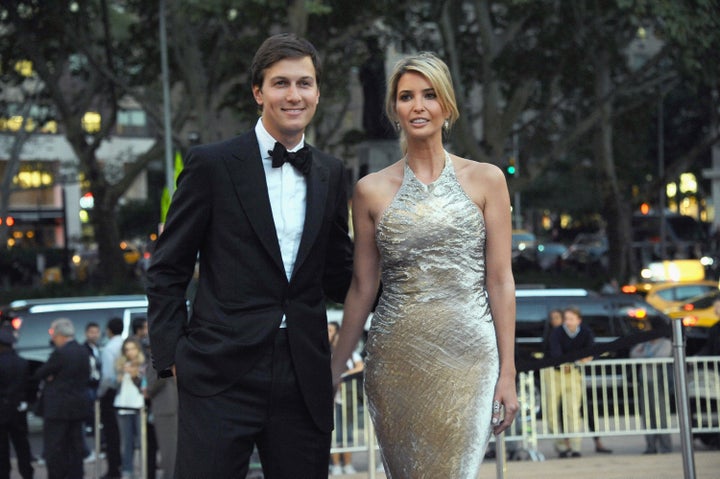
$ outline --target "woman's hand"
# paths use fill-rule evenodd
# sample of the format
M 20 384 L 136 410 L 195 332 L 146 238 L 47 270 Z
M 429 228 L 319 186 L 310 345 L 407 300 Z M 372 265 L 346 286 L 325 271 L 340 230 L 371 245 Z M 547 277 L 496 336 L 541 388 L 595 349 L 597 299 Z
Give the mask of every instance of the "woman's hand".
M 492 413 L 491 422 L 494 434 L 498 435 L 508 428 L 512 423 L 519 408 L 519 403 L 517 397 L 515 378 L 514 376 L 501 376 L 496 384 L 492 409 Z

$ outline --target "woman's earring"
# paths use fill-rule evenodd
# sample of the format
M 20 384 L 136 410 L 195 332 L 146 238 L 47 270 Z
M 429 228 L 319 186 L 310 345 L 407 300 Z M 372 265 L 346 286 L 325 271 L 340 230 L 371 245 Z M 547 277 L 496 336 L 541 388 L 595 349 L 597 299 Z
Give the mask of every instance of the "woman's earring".
M 449 121 L 450 120 L 446 119 L 443 124 L 443 128 L 445 132 L 447 132 L 449 128 Z
M 396 131 L 396 132 L 400 132 L 400 125 L 399 121 L 395 121 L 394 124 Z

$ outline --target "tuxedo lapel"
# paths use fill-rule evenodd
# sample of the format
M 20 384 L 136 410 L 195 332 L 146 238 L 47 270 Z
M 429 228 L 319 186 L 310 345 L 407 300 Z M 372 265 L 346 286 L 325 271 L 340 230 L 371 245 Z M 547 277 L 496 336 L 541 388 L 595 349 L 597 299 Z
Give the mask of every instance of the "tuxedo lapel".
M 306 213 L 303 232 L 297 254 L 293 272 L 293 277 L 302 265 L 308 254 L 315 239 L 321 228 L 326 206 L 326 200 L 328 192 L 328 170 L 317 158 L 319 153 L 317 149 L 311 147 L 312 155 L 313 156 L 311 170 L 307 177 L 307 190 Z
M 226 165 L 241 207 L 248 218 L 251 226 L 278 267 L 284 271 L 282 259 L 267 188 L 267 183 L 258 145 L 254 130 L 239 137 L 237 142 L 233 142 L 233 151 L 226 161 Z

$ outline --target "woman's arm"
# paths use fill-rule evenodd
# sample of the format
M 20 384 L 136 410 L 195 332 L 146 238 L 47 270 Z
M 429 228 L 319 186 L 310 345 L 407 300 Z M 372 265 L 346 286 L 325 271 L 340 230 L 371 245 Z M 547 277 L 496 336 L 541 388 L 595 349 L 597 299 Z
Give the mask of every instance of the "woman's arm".
M 345 300 L 343 319 L 338 341 L 333 354 L 332 363 L 332 373 L 334 386 L 339 384 L 341 376 L 346 370 L 346 364 L 358 342 L 378 291 L 380 270 L 379 261 L 379 254 L 375 241 L 375 223 L 371 213 L 371 205 L 374 196 L 371 190 L 371 186 L 366 177 L 356 185 L 353 200 L 353 223 L 355 239 L 353 276 L 349 290 Z
M 494 401 L 504 406 L 504 420 L 501 416 L 501 412 L 494 409 L 493 418 L 494 431 L 497 435 L 510 426 L 519 407 L 516 390 L 515 345 L 515 287 L 511 262 L 511 208 L 508 189 L 504 176 L 500 169 L 491 165 L 482 165 L 484 190 L 493 194 L 485 194 L 483 213 L 485 219 L 487 235 L 486 246 L 486 283 L 496 334 L 500 364 L 499 378 L 495 390 Z

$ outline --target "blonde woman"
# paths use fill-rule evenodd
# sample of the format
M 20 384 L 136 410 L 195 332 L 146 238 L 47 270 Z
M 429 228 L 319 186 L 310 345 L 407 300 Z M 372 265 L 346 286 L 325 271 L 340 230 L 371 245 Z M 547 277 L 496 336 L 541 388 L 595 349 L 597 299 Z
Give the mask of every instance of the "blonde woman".
M 353 198 L 355 245 L 354 276 L 344 307 L 343 325 L 332 363 L 334 382 L 338 383 L 376 297 L 380 277 L 384 288 L 373 318 L 366 345 L 365 382 L 369 410 L 376 429 L 387 477 L 394 479 L 431 478 L 475 479 L 491 433 L 500 433 L 511 424 L 518 408 L 514 361 L 515 291 L 511 265 L 511 226 L 509 192 L 500 168 L 452 155 L 443 148 L 443 135 L 459 116 L 449 71 L 445 63 L 433 54 L 423 53 L 399 60 L 389 80 L 386 111 L 400 133 L 403 159 L 358 181 Z
M 118 395 L 122 394 L 121 387 L 125 387 L 130 383 L 123 384 L 124 377 L 128 375 L 132 380 L 130 387 L 135 386 L 144 394 L 146 386 L 145 367 L 145 357 L 142 351 L 142 346 L 136 338 L 130 337 L 123 342 L 121 352 L 116 364 L 118 387 Z M 139 441 L 140 435 L 139 409 L 117 408 L 118 422 L 121 433 L 122 443 L 122 469 L 123 479 L 132 478 L 134 474 L 134 456 L 135 444 Z

